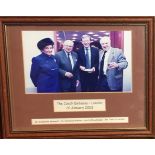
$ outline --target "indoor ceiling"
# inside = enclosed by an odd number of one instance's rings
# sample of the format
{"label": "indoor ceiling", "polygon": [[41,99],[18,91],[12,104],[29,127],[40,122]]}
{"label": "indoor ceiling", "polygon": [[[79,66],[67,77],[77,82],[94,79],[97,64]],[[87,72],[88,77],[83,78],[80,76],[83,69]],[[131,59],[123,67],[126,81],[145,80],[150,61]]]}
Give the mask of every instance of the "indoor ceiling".
{"label": "indoor ceiling", "polygon": [[63,42],[65,40],[80,41],[82,36],[82,35],[86,34],[90,36],[92,41],[96,41],[100,39],[101,37],[105,36],[109,36],[110,34],[110,32],[108,31],[57,31],[56,34],[58,43],[59,42]]}

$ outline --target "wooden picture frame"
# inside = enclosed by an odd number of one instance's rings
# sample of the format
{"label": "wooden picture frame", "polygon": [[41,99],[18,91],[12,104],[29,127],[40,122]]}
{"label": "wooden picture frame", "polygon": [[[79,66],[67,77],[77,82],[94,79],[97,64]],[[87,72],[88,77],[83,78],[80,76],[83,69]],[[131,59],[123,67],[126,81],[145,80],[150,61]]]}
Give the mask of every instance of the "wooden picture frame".
{"label": "wooden picture frame", "polygon": [[[155,17],[0,17],[0,69],[1,111],[3,138],[155,138],[155,104],[154,91],[155,85],[154,80],[155,74],[154,69],[155,63],[154,48],[154,27]],[[87,92],[44,94],[25,94],[24,71],[24,43],[22,37],[22,31],[75,31],[104,31],[130,31],[131,37],[131,69],[132,87],[130,92]],[[67,111],[65,110],[61,112],[56,110],[60,101],[68,104],[74,102],[75,105],[78,102],[83,103],[83,99],[86,104],[97,104],[102,100],[101,103],[105,110],[93,111]],[[94,109],[98,105],[93,105]]]}

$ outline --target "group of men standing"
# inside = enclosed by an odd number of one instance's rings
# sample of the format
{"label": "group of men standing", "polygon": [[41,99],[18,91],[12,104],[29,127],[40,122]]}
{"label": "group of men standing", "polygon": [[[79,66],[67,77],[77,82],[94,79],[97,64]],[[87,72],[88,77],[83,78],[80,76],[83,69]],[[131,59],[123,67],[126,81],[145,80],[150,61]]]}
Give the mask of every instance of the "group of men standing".
{"label": "group of men standing", "polygon": [[100,39],[100,43],[102,48],[102,50],[97,49],[99,48],[89,46],[91,42],[91,37],[88,35],[83,35],[81,39],[83,46],[82,48],[81,48],[76,52],[73,51],[73,47],[74,45],[73,41],[69,40],[66,40],[63,45],[63,50],[55,54],[56,61],[58,65],[59,70],[60,86],[60,91],[63,92],[75,92],[80,82],[82,92],[94,92],[98,91],[105,92],[110,91],[108,92],[122,91],[123,87],[123,69],[127,68],[128,63],[121,49],[111,47],[111,41],[109,36],[105,36]]}

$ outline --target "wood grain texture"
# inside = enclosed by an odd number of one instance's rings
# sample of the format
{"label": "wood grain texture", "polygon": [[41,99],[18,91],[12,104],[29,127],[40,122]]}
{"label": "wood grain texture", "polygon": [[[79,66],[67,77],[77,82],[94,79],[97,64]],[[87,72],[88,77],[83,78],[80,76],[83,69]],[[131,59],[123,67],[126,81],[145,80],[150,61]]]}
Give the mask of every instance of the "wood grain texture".
{"label": "wood grain texture", "polygon": [[[0,17],[0,92],[1,114],[1,123],[2,125],[0,134],[1,134],[3,138],[70,138],[68,139],[77,138],[155,138],[155,77],[155,53],[154,55],[155,49],[155,30],[154,32],[155,26],[155,17]],[[7,48],[5,27],[8,26],[23,26],[21,25],[28,26],[39,26],[43,25],[44,26],[48,25],[69,26],[102,26],[106,25],[123,26],[134,26],[141,25],[145,26],[147,30],[146,33],[147,38],[146,43],[146,50],[149,52],[145,59],[146,65],[146,88],[145,92],[146,102],[145,109],[146,107],[146,128],[142,129],[134,128],[136,129],[91,129],[69,130],[57,130],[27,131],[14,131],[12,125],[12,120],[11,103],[12,103],[10,95],[10,84],[8,78],[9,74],[8,70],[7,53]]]}

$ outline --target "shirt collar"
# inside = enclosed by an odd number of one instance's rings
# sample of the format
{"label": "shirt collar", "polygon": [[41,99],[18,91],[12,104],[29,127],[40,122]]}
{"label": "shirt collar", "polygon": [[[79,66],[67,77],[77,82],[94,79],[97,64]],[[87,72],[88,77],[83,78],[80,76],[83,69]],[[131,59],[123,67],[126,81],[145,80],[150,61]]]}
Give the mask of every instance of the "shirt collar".
{"label": "shirt collar", "polygon": [[88,47],[85,47],[84,48],[86,51],[86,48],[89,50],[90,50],[90,46]]}
{"label": "shirt collar", "polygon": [[65,53],[68,57],[68,53],[71,54],[71,52],[67,52],[64,50]]}
{"label": "shirt collar", "polygon": [[111,50],[111,47],[109,47],[109,50],[108,48],[107,52],[108,54]]}
{"label": "shirt collar", "polygon": [[[106,52],[106,53],[110,53],[111,49],[111,46]],[[106,51],[102,50],[103,53]]]}

